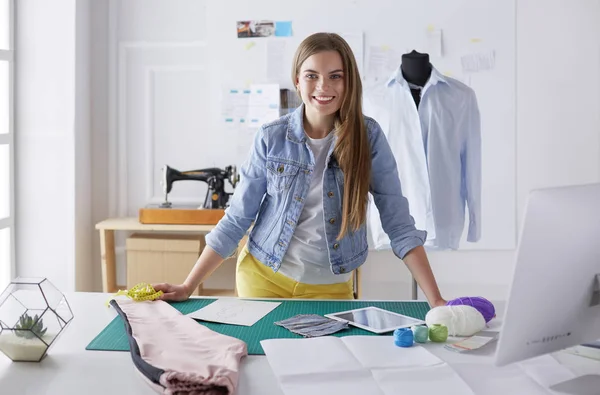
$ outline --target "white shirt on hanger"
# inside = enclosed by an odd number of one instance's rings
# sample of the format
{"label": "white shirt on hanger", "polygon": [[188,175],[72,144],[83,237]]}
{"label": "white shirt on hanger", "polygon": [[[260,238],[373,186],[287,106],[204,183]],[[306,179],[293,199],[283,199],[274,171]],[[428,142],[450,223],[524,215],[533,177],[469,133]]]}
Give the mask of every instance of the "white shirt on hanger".
{"label": "white shirt on hanger", "polygon": [[[384,83],[365,89],[364,100],[364,112],[378,121],[387,137],[396,159],[404,196],[408,199],[411,213],[418,229],[426,230],[428,234],[426,246],[435,249],[458,249],[465,225],[466,205],[469,219],[467,241],[476,243],[481,237],[481,134],[480,116],[476,96],[472,89],[458,80],[442,75],[433,66],[430,78],[422,90],[418,110],[411,94],[410,85],[404,78],[400,68]],[[369,225],[372,247],[378,249],[389,248],[389,240],[382,229],[376,207],[369,204]]]}

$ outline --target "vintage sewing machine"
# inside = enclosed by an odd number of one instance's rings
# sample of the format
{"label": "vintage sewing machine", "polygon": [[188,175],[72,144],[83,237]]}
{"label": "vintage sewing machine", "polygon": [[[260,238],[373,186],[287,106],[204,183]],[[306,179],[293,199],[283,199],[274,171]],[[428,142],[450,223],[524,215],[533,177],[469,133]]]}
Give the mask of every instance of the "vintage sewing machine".
{"label": "vintage sewing machine", "polygon": [[[151,205],[140,210],[139,219],[141,223],[154,224],[201,224],[212,225],[217,223],[222,217],[229,203],[229,198],[234,193],[225,191],[226,181],[234,188],[240,180],[235,166],[228,166],[224,169],[216,168],[209,168],[186,171],[180,171],[166,165],[162,169],[161,185],[164,195],[164,201],[158,205]],[[175,205],[167,199],[176,181],[199,181],[207,183],[208,189],[203,204],[199,206],[181,205]]]}

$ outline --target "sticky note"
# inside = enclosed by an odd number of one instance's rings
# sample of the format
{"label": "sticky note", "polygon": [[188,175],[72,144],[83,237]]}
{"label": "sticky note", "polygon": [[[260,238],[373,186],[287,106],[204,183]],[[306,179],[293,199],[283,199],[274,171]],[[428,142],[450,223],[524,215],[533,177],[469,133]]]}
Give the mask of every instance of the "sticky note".
{"label": "sticky note", "polygon": [[292,36],[292,22],[290,21],[276,21],[275,24],[275,36],[280,37],[288,37]]}

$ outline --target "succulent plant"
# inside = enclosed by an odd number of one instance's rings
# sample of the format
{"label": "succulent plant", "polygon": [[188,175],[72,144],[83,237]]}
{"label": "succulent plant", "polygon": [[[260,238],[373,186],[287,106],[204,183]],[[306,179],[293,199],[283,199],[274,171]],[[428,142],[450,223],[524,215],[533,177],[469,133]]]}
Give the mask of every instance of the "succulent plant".
{"label": "succulent plant", "polygon": [[36,314],[33,318],[26,313],[25,313],[20,317],[18,325],[17,323],[14,333],[19,337],[23,337],[29,339],[36,337],[36,335],[41,338],[45,333],[48,329],[43,327],[43,320]]}

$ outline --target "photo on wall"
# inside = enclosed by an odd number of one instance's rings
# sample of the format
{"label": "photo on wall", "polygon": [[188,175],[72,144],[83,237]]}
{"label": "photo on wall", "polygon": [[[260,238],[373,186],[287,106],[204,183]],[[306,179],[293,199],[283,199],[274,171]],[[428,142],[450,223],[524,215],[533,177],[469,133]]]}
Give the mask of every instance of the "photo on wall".
{"label": "photo on wall", "polygon": [[237,21],[237,38],[251,38],[270,37],[275,35],[275,22],[267,20],[252,20],[248,21]]}

